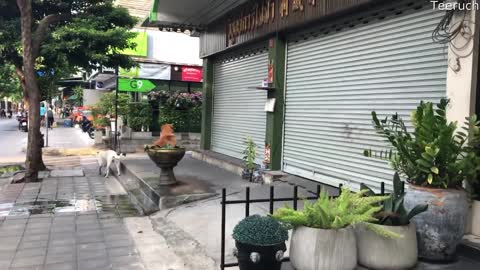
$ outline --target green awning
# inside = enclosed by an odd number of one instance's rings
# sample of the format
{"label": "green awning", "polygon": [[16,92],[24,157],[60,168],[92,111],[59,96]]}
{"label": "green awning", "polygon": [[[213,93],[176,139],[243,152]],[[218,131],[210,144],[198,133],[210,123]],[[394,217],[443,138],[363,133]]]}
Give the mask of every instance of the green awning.
{"label": "green awning", "polygon": [[186,30],[201,30],[207,25],[236,7],[248,1],[246,0],[225,0],[220,3],[213,5],[211,0],[154,0],[151,12],[149,16],[141,26],[146,26],[164,28],[173,28],[173,31],[177,31],[177,29]]}

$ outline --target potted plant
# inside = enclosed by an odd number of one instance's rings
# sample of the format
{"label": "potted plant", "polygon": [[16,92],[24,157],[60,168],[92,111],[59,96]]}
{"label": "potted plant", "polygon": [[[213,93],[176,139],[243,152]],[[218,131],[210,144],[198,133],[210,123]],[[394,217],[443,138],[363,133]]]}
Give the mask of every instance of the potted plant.
{"label": "potted plant", "polygon": [[462,187],[463,181],[475,179],[478,169],[478,159],[469,146],[467,141],[469,132],[475,123],[470,117],[466,133],[457,130],[457,123],[447,121],[446,114],[448,100],[442,99],[435,110],[431,102],[422,102],[412,114],[411,119],[413,126],[413,130],[409,130],[403,120],[396,114],[379,121],[376,113],[372,112],[374,127],[379,134],[386,138],[393,148],[379,153],[369,150],[365,150],[365,156],[374,156],[389,160],[391,165],[400,175],[404,176],[409,184],[409,191],[405,196],[405,205],[408,210],[419,204],[429,204],[429,210],[411,219],[417,229],[419,257],[430,260],[447,261],[454,259],[457,246],[463,238],[468,208],[467,199],[467,194]]}
{"label": "potted plant", "polygon": [[238,259],[240,270],[280,270],[284,252],[286,251],[285,241],[288,240],[288,231],[284,226],[270,216],[264,216],[254,215],[246,218],[239,222],[235,227],[233,231],[233,238],[235,239],[237,251],[236,256]]}
{"label": "potted plant", "polygon": [[[326,192],[322,191],[318,200],[314,203],[305,202],[303,211],[297,211],[288,207],[280,208],[274,213],[273,217],[281,222],[294,228],[291,239],[290,250],[290,260],[295,269],[300,270],[353,270],[357,265],[357,251],[356,238],[352,225],[367,222],[372,222],[377,220],[373,215],[383,208],[376,204],[389,198],[387,196],[365,197],[366,190],[356,193],[350,192],[348,188],[342,188],[341,196],[331,199]],[[368,223],[366,227],[387,237],[397,237],[399,236],[376,225]]]}
{"label": "potted plant", "polygon": [[[411,269],[416,265],[418,255],[417,246],[416,229],[414,224],[409,222],[413,217],[427,210],[428,205],[424,204],[418,205],[408,212],[404,206],[404,200],[405,194],[402,181],[396,172],[393,179],[393,190],[388,199],[382,202],[382,210],[375,215],[378,219],[377,224],[387,230],[403,236],[395,239],[384,237],[362,226],[357,226],[355,229],[357,239],[358,263],[370,269],[387,270]],[[367,195],[374,196],[374,192],[368,187],[362,184],[361,189],[368,190]]]}
{"label": "potted plant", "polygon": [[150,104],[146,103],[140,103],[130,103],[128,113],[128,126],[132,129],[131,135],[131,139],[151,139],[153,133],[148,131],[150,126],[152,122],[152,110]]}
{"label": "potted plant", "polygon": [[245,167],[243,172],[242,173],[242,178],[245,179],[249,179],[250,182],[252,182],[254,172],[256,167],[255,160],[257,155],[256,152],[256,145],[253,140],[252,137],[248,136],[245,141],[244,143],[246,147],[244,151],[243,152],[243,160],[245,164]]}
{"label": "potted plant", "polygon": [[[476,181],[470,182],[468,186],[470,192],[471,198],[469,221],[467,232],[480,237],[480,179],[477,177]],[[472,136],[470,137],[471,141],[472,150],[478,158],[480,155],[480,124],[477,120],[477,116],[471,116],[470,122],[471,132]]]}

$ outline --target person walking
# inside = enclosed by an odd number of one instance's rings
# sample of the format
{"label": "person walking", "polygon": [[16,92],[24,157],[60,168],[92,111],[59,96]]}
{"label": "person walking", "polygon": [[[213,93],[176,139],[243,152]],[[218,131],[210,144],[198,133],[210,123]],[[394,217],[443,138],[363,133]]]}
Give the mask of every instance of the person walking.
{"label": "person walking", "polygon": [[50,106],[48,111],[47,112],[47,128],[53,129],[54,117],[53,109],[52,106]]}
{"label": "person walking", "polygon": [[45,124],[45,120],[46,110],[45,105],[42,103],[40,104],[41,108],[40,106],[40,111],[41,125],[44,125]]}
{"label": "person walking", "polygon": [[0,109],[0,118],[5,118],[6,116],[4,109],[2,109],[4,108]]}

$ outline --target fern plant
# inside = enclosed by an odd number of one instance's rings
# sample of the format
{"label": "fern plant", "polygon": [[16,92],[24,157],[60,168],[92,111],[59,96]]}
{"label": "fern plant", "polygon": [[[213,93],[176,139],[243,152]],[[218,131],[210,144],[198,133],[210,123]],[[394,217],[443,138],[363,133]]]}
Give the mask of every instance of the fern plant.
{"label": "fern plant", "polygon": [[328,194],[324,189],[316,202],[312,203],[304,201],[304,209],[300,211],[291,208],[287,206],[277,209],[273,215],[274,218],[287,225],[293,227],[303,226],[321,229],[340,229],[360,223],[365,223],[368,228],[386,237],[395,238],[400,236],[392,232],[381,228],[371,223],[379,220],[373,216],[383,208],[379,203],[389,198],[389,196],[378,196],[366,197],[367,190],[363,190],[358,193],[352,193],[349,189],[344,187],[339,197],[335,198],[330,198]]}
{"label": "fern plant", "polygon": [[[424,204],[416,205],[414,208],[407,212],[404,206],[404,200],[405,194],[402,182],[398,173],[395,173],[393,180],[393,191],[387,199],[381,203],[382,208],[380,212],[375,215],[378,219],[377,223],[381,225],[396,226],[404,226],[409,224],[411,219],[415,216],[421,213],[426,211],[428,209],[428,205]],[[366,195],[369,196],[375,196],[375,193],[367,186],[361,183],[361,190],[367,190]]]}
{"label": "fern plant", "polygon": [[381,120],[377,116],[376,112],[372,112],[372,116],[375,130],[391,144],[392,148],[384,151],[377,152],[370,150],[364,150],[365,156],[389,160],[391,165],[397,172],[406,177],[408,182],[415,185],[439,188],[459,188],[464,180],[474,180],[480,167],[476,156],[471,150],[468,143],[468,138],[472,127],[477,124],[474,118],[469,118],[464,131],[457,131],[457,122],[448,122],[446,115],[446,109],[449,102],[447,99],[442,99],[435,109],[431,102],[421,102],[416,111],[412,112],[411,119],[414,127],[413,131],[408,130],[404,121],[396,114]]}
{"label": "fern plant", "polygon": [[257,155],[256,153],[256,149],[257,147],[253,140],[251,136],[248,136],[245,141],[245,143],[244,143],[246,147],[244,151],[243,152],[243,160],[245,163],[246,170],[248,171],[250,179],[250,183],[252,181],[253,173],[256,166],[255,161]]}

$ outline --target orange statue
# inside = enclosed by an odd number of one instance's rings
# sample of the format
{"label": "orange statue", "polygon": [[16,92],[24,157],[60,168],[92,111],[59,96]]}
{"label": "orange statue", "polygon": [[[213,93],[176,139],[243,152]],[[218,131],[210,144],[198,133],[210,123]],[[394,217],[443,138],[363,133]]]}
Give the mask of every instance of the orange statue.
{"label": "orange statue", "polygon": [[176,137],[174,133],[173,126],[172,124],[163,124],[161,128],[161,135],[159,139],[154,143],[155,146],[162,147],[169,145],[172,147],[176,147]]}

